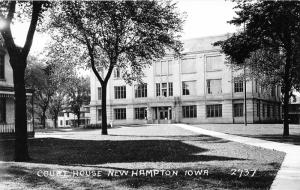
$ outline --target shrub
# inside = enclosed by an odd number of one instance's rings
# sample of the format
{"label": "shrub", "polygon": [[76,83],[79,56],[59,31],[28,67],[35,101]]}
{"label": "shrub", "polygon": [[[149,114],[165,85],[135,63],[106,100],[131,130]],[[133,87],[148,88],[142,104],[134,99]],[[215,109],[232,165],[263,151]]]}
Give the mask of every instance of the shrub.
{"label": "shrub", "polygon": [[[84,128],[89,129],[101,129],[102,128],[102,124],[98,123],[100,124],[88,124],[84,126]],[[108,124],[108,128],[111,128],[111,126],[112,125]]]}

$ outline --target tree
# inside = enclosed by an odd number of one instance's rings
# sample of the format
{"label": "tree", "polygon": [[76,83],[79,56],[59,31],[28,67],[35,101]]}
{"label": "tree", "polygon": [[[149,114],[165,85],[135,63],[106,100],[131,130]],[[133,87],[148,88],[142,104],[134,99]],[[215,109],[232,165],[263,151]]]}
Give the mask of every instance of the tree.
{"label": "tree", "polygon": [[70,108],[70,109],[77,117],[77,125],[79,128],[80,122],[80,111],[83,105],[87,105],[89,102],[90,101],[89,90],[90,85],[89,84],[89,78],[79,77],[75,77],[71,80],[73,80],[69,86],[67,95],[68,99],[67,104]]}
{"label": "tree", "polygon": [[[176,11],[176,4],[171,3],[171,1],[159,1],[149,0],[147,1],[107,1],[65,2],[61,4],[61,9],[53,12],[51,21],[53,21],[50,26],[58,29],[61,34],[63,39],[67,39],[70,42],[82,47],[88,57],[88,63],[101,85],[102,91],[102,134],[107,135],[107,123],[106,102],[107,84],[112,72],[114,68],[120,68],[124,71],[123,78],[129,83],[135,80],[141,80],[144,68],[151,64],[153,60],[163,57],[168,49],[173,49],[175,53],[179,53],[182,47],[178,34],[182,29],[182,19]],[[100,73],[102,69],[106,70],[105,75]]]}
{"label": "tree", "polygon": [[[27,136],[27,125],[26,102],[26,96],[24,74],[25,76],[25,69],[27,64],[26,60],[30,50],[32,44],[33,38],[37,25],[38,21],[41,17],[41,13],[49,6],[49,3],[40,1],[26,2],[8,1],[4,1],[0,3],[0,19],[6,23],[4,27],[0,31],[2,36],[4,40],[5,46],[7,50],[10,57],[10,64],[13,70],[14,87],[15,97],[15,107],[17,111],[15,113],[15,132],[16,136],[15,141],[15,161],[28,161],[30,158],[28,153]],[[31,14],[30,23],[26,38],[25,43],[23,47],[18,47],[15,43],[12,34],[10,25],[15,18],[17,11],[20,11],[18,15],[23,15],[31,6]]]}
{"label": "tree", "polygon": [[35,90],[34,97],[35,95],[35,99],[34,103],[37,110],[36,111],[39,116],[40,120],[41,118],[41,123],[44,129],[46,126],[46,117],[47,119],[46,113],[49,107],[50,102],[52,97],[57,89],[57,86],[52,79],[53,70],[53,66],[49,65],[45,65],[41,63],[41,60],[37,60],[36,58],[31,57],[28,61],[28,66],[26,69],[25,78],[25,82],[26,86],[30,88]]}
{"label": "tree", "polygon": [[299,61],[300,49],[300,3],[296,1],[290,1],[286,2],[282,1],[259,1],[257,2],[237,1],[236,12],[238,16],[229,22],[238,26],[244,25],[244,31],[234,34],[229,38],[223,41],[219,41],[214,45],[220,45],[223,51],[229,58],[231,63],[237,65],[248,65],[252,73],[256,73],[256,75],[263,76],[268,80],[282,85],[284,124],[283,136],[289,136],[288,108],[289,100],[292,94],[293,89],[299,89],[300,69]]}

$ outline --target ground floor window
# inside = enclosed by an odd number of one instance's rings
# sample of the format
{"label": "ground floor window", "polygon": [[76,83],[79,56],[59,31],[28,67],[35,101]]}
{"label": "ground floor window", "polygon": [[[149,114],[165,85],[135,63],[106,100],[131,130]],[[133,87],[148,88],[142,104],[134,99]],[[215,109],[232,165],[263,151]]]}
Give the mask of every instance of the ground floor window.
{"label": "ground floor window", "polygon": [[245,104],[241,103],[237,103],[233,105],[233,109],[234,113],[233,112],[234,117],[242,117],[243,115],[243,105]]}
{"label": "ground floor window", "polygon": [[222,117],[222,104],[215,104],[211,105],[206,105],[206,116],[209,117]]}
{"label": "ground floor window", "polygon": [[6,99],[4,98],[0,98],[0,123],[6,123]]}
{"label": "ground floor window", "polygon": [[61,119],[60,123],[61,127],[63,125],[63,121]]}
{"label": "ground floor window", "polygon": [[260,117],[260,102],[257,102],[257,117]]}
{"label": "ground floor window", "polygon": [[98,112],[97,114],[98,118],[97,116],[98,121],[101,121],[102,119],[102,109],[98,109],[97,112]]}
{"label": "ground floor window", "polygon": [[118,109],[114,109],[115,117],[116,120],[122,120],[126,119],[126,108],[116,108]]}
{"label": "ground floor window", "polygon": [[271,106],[269,105],[267,105],[267,117],[270,117]]}
{"label": "ground floor window", "polygon": [[191,105],[193,106],[182,106],[183,116],[183,118],[196,118],[197,116],[197,106],[195,105]]}
{"label": "ground floor window", "polygon": [[147,119],[147,108],[145,107],[141,107],[139,108],[135,108],[135,119],[139,119],[144,120],[142,119]]}

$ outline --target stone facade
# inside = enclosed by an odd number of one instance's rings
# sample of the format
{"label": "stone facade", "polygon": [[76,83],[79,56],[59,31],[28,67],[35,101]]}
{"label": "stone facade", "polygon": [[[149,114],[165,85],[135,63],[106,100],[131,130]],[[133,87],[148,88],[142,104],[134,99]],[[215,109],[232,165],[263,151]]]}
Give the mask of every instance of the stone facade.
{"label": "stone facade", "polygon": [[[112,75],[107,88],[107,108],[108,122],[114,125],[157,123],[240,123],[244,121],[243,105],[244,101],[244,85],[239,89],[235,81],[240,75],[240,71],[233,71],[226,64],[225,55],[220,53],[220,48],[210,45],[216,41],[224,39],[228,36],[223,35],[211,37],[188,40],[184,41],[184,51],[181,58],[177,58],[172,55],[167,55],[162,59],[153,63],[151,67],[144,70],[145,76],[142,81],[147,85],[147,95],[143,97],[139,97],[136,84],[129,86],[120,77]],[[247,82],[246,88],[247,98],[247,120],[249,123],[274,122],[279,121],[281,117],[280,94],[280,87],[274,87],[272,93],[267,93],[257,85],[255,80]],[[91,94],[90,111],[91,123],[101,123],[101,97],[98,97],[98,90],[101,85],[91,71]],[[116,94],[123,96],[118,90],[122,92],[121,86],[126,86],[126,98],[116,97]],[[144,110],[147,114],[138,114]]]}

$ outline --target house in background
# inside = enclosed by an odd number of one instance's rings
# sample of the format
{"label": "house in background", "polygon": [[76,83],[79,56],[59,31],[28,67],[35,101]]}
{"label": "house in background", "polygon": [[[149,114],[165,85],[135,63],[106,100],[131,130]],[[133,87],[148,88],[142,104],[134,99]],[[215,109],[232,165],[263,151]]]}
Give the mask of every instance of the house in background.
{"label": "house in background", "polygon": [[[73,127],[77,126],[77,117],[72,111],[67,108],[64,108],[66,109],[59,113],[57,126],[60,127]],[[84,126],[90,124],[89,107],[82,107],[80,110],[80,121],[79,126]]]}
{"label": "house in background", "polygon": [[[244,123],[244,97],[245,89],[243,84],[243,80],[240,76],[241,72],[236,72],[226,65],[225,55],[221,53],[219,47],[211,46],[214,42],[226,39],[226,35],[192,39],[183,41],[184,52],[180,59],[171,54],[167,55],[163,58],[153,63],[151,67],[144,70],[145,76],[143,79],[144,84],[133,84],[131,87],[122,80],[122,71],[115,69],[107,87],[107,110],[108,122],[113,122],[114,125],[154,123]],[[279,122],[281,119],[281,105],[280,94],[281,90],[279,86],[275,86],[270,90],[263,89],[256,80],[247,81],[246,89],[247,99],[247,119],[248,123],[256,123]],[[96,124],[101,122],[101,86],[94,74],[91,72],[90,82],[91,88],[91,96],[90,109],[91,123]]]}
{"label": "house in background", "polygon": [[[0,137],[6,137],[6,136],[10,137],[14,135],[15,129],[15,110],[14,95],[13,76],[13,72],[9,62],[9,56],[6,50],[0,41]],[[28,122],[27,126],[28,136],[33,136],[34,134],[33,123],[32,125],[33,116],[32,111],[29,110],[27,116],[28,118]],[[28,100],[29,104],[31,101],[33,91],[29,90],[28,89],[26,93]]]}
{"label": "house in background", "polygon": [[300,97],[298,93],[293,99],[292,97],[289,105],[289,115],[290,123],[296,124],[300,124]]}

